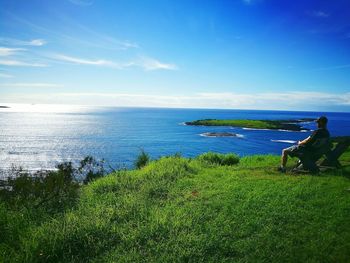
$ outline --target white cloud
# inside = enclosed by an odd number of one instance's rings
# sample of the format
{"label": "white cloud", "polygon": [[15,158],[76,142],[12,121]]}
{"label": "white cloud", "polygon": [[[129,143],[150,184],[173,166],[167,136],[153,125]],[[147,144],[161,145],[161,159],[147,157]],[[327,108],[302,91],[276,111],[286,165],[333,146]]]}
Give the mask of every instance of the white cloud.
{"label": "white cloud", "polygon": [[109,106],[153,107],[188,108],[215,108],[238,109],[282,110],[320,110],[325,111],[331,109],[345,109],[350,110],[350,93],[336,94],[317,92],[297,92],[246,94],[230,93],[203,93],[188,95],[157,95],[139,94],[117,93],[99,93],[65,93],[43,94],[3,94],[2,97],[3,102],[31,103],[52,103],[79,104]]}
{"label": "white cloud", "polygon": [[55,54],[57,55],[53,55],[52,58],[58,60],[68,62],[75,64],[84,65],[107,66],[108,67],[120,67],[119,65],[111,61],[100,59],[96,60],[92,60],[74,57],[69,56],[60,54]]}
{"label": "white cloud", "polygon": [[118,69],[122,69],[132,67],[140,67],[146,71],[159,70],[176,70],[177,66],[173,64],[163,63],[156,59],[148,57],[141,57],[138,59],[129,62],[121,63],[116,62],[102,59],[98,59],[94,60],[83,58],[74,57],[61,54],[50,55],[49,57],[56,60],[70,63],[80,65],[84,65],[101,66],[110,67]]}
{"label": "white cloud", "polygon": [[177,70],[177,66],[174,64],[165,63],[161,62],[156,59],[148,57],[141,57],[139,62],[136,62],[135,64],[140,66],[147,71],[158,70]]}
{"label": "white cloud", "polygon": [[13,76],[9,74],[4,73],[0,73],[0,78],[13,78]]}
{"label": "white cloud", "polygon": [[8,45],[21,46],[42,46],[46,44],[47,42],[43,39],[38,39],[26,40],[22,40],[10,38],[0,38],[0,43]]}
{"label": "white cloud", "polygon": [[10,56],[15,54],[19,51],[23,51],[26,49],[18,48],[14,48],[0,47],[0,56]]}
{"label": "white cloud", "polygon": [[14,66],[31,67],[47,67],[47,65],[46,64],[38,63],[30,63],[22,61],[16,60],[0,60],[0,65],[9,66]]}
{"label": "white cloud", "polygon": [[41,39],[35,39],[30,41],[25,45],[38,46],[42,46],[46,44],[47,42],[45,40]]}
{"label": "white cloud", "polygon": [[[139,48],[139,45],[137,43],[129,41],[130,40],[123,40],[117,39],[109,35],[105,35],[104,33],[97,32],[91,29],[91,28],[76,22],[76,21],[65,18],[65,21],[69,23],[70,25],[74,25],[77,29],[77,30],[81,30],[85,33],[83,35],[87,36],[90,38],[84,40],[80,39],[77,41],[85,45],[96,47],[104,49],[115,50],[125,50],[133,48]],[[69,37],[73,40],[75,38]]]}
{"label": "white cloud", "polygon": [[139,48],[139,45],[136,43],[128,41],[118,41],[119,45],[124,49],[133,48]]}
{"label": "white cloud", "polygon": [[60,84],[48,83],[2,83],[1,82],[0,87],[5,88],[10,88],[8,87],[17,88],[55,88],[62,87],[64,86]]}

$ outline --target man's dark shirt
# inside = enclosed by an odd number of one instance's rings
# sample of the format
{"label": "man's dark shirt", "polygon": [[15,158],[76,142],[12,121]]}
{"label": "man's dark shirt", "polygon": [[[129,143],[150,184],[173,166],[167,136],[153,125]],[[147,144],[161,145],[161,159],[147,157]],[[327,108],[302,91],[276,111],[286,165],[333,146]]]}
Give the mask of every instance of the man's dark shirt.
{"label": "man's dark shirt", "polygon": [[320,128],[316,130],[311,134],[310,139],[304,146],[307,148],[311,149],[313,148],[312,146],[317,140],[325,138],[330,138],[330,134],[328,130],[324,128]]}

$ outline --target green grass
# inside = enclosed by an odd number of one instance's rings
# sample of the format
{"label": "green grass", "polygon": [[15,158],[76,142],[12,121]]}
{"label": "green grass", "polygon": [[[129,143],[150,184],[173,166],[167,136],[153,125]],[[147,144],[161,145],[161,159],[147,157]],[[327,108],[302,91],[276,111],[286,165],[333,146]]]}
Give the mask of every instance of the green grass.
{"label": "green grass", "polygon": [[[95,181],[86,186],[82,187],[78,204],[65,212],[52,217],[39,216],[26,210],[12,211],[7,208],[6,204],[0,203],[0,262],[350,262],[350,173],[349,166],[316,176],[306,175],[278,174],[275,168],[279,162],[279,156],[262,155],[241,158],[238,164],[224,165],[203,162],[203,157],[188,159],[178,157],[165,157],[150,163],[140,170],[120,171]],[[342,164],[349,165],[350,155],[348,151],[342,158]]]}
{"label": "green grass", "polygon": [[239,156],[235,154],[223,154],[211,152],[207,152],[198,156],[197,159],[202,162],[203,165],[234,165],[238,163],[239,161]]}

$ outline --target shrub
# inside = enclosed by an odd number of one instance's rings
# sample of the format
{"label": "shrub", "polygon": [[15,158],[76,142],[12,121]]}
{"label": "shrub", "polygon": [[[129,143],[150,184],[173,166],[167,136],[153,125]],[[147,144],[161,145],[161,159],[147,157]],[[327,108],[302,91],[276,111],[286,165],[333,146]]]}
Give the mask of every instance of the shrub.
{"label": "shrub", "polygon": [[139,155],[137,157],[134,163],[135,167],[138,169],[140,169],[148,164],[150,160],[150,157],[142,148],[141,151]]}
{"label": "shrub", "polygon": [[79,182],[87,183],[106,174],[108,171],[104,170],[103,161],[98,161],[91,156],[87,156],[82,160],[77,168],[70,162],[65,162],[57,165],[57,170],[42,170],[31,173],[20,168],[14,167],[2,176],[6,179],[0,180],[0,200],[4,201],[7,205],[13,209],[20,209],[24,207],[31,209],[35,209],[39,208],[44,210],[48,213],[62,211],[63,209],[72,205],[78,196]]}
{"label": "shrub", "polygon": [[237,164],[239,161],[239,157],[235,154],[229,153],[231,154],[223,154],[211,152],[210,152],[199,155],[197,158],[199,158],[197,159],[205,163],[212,165],[228,165],[228,166]]}
{"label": "shrub", "polygon": [[74,169],[71,162],[58,165],[56,171],[38,171],[32,174],[20,168],[13,168],[9,173],[10,176],[6,179],[2,181],[2,186],[0,189],[0,199],[14,209],[20,209],[23,207],[34,209],[40,208],[45,210],[48,212],[57,212],[72,204],[78,195],[79,184],[74,179]]}
{"label": "shrub", "polygon": [[77,170],[76,172],[78,173],[79,177],[84,179],[83,180],[84,184],[86,184],[94,180],[103,176],[107,173],[104,167],[104,160],[98,161],[94,158],[91,156],[87,156],[81,161],[80,162],[80,166]]}
{"label": "shrub", "polygon": [[232,154],[225,154],[224,157],[222,164],[223,165],[234,165],[239,163],[239,156],[235,154],[231,153]]}

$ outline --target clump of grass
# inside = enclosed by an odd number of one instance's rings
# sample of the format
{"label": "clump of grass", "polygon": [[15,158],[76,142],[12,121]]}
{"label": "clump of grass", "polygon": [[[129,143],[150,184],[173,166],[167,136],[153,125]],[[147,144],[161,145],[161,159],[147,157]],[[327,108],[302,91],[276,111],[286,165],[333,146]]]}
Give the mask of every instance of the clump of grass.
{"label": "clump of grass", "polygon": [[142,148],[141,151],[139,155],[137,157],[134,163],[134,166],[138,169],[140,169],[148,164],[150,160],[150,157]]}
{"label": "clump of grass", "polygon": [[198,156],[198,160],[199,160],[207,164],[214,165],[226,165],[230,166],[239,163],[239,156],[236,156],[238,155],[232,153],[228,154],[223,154],[212,152],[208,152]]}

